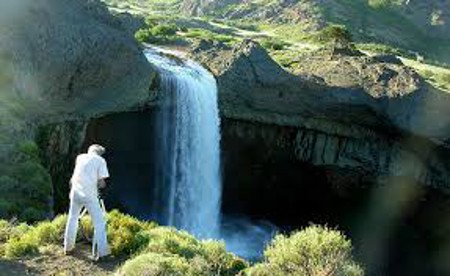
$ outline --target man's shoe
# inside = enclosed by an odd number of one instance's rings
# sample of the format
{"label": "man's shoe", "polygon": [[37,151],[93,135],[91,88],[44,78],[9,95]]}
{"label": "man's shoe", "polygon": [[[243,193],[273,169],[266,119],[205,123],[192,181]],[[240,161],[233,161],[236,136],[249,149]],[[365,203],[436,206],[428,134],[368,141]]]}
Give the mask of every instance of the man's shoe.
{"label": "man's shoe", "polygon": [[91,256],[88,258],[94,262],[107,262],[112,260],[113,259],[112,255],[108,254],[109,255],[100,256],[102,257],[96,256]]}

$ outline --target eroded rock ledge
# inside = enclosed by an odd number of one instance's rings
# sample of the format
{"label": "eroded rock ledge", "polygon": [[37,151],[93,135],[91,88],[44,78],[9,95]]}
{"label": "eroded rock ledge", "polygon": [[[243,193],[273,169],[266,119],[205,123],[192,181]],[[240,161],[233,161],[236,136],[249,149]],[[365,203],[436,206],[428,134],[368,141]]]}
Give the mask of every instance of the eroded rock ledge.
{"label": "eroded rock ledge", "polygon": [[[429,87],[413,70],[401,64],[385,62],[363,55],[351,56],[339,55],[305,58],[304,62],[312,68],[309,74],[293,74],[286,71],[273,61],[256,42],[246,41],[232,49],[219,44],[200,43],[193,51],[192,56],[210,69],[217,78],[219,87],[220,107],[223,117],[236,123],[233,128],[237,135],[260,135],[262,140],[268,137],[273,141],[284,140],[298,159],[319,166],[334,166],[338,168],[356,169],[377,177],[390,176],[405,176],[423,184],[449,191],[450,185],[449,149],[445,142],[450,136],[450,97]],[[264,133],[243,123],[239,128],[240,122],[251,122],[255,125],[273,125],[272,132],[262,127]],[[290,130],[288,136],[278,134],[280,125]]]}

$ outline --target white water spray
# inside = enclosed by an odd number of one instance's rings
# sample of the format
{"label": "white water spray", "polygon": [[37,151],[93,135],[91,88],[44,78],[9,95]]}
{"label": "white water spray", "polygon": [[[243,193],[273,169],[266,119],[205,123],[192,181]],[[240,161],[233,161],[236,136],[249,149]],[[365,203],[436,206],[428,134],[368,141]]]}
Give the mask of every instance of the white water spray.
{"label": "white water spray", "polygon": [[220,220],[221,187],[220,166],[220,122],[218,112],[216,82],[212,74],[199,65],[191,61],[181,60],[178,53],[160,49],[149,49],[144,52],[148,60],[158,68],[160,74],[161,86],[164,95],[158,117],[156,132],[159,136],[157,142],[158,162],[155,183],[155,193],[154,204],[158,219],[162,223],[186,230],[200,238],[219,238]]}

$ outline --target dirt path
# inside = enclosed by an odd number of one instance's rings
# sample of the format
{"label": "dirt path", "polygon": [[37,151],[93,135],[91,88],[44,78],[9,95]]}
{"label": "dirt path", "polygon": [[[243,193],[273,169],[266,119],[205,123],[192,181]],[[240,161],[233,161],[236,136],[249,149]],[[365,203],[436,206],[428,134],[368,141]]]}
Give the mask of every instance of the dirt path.
{"label": "dirt path", "polygon": [[62,246],[50,246],[42,249],[40,255],[12,261],[8,260],[0,260],[0,275],[10,276],[17,275],[65,275],[69,276],[82,275],[96,275],[94,276],[112,275],[124,260],[122,259],[112,259],[108,261],[96,263],[92,262],[89,258],[91,247],[87,244],[77,244],[77,247],[73,254],[69,256],[64,256]]}

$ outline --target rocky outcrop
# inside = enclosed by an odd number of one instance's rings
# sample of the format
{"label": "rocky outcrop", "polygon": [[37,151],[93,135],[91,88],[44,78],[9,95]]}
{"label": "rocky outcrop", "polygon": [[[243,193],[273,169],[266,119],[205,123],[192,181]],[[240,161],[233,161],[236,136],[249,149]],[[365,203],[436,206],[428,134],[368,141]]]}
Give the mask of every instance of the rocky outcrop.
{"label": "rocky outcrop", "polygon": [[220,92],[220,107],[224,118],[240,121],[250,121],[256,124],[269,124],[278,127],[295,128],[288,137],[281,139],[287,141],[296,158],[314,165],[363,170],[374,176],[407,176],[419,182],[436,187],[450,188],[449,178],[448,151],[444,142],[450,135],[448,107],[450,103],[449,95],[443,95],[430,89],[414,71],[400,64],[381,63],[366,56],[323,56],[322,60],[304,59],[305,66],[316,66],[317,70],[310,70],[311,74],[291,74],[284,70],[273,61],[262,48],[252,41],[247,41],[233,49],[224,48],[218,51],[204,44],[197,47],[193,54],[198,60],[210,68],[217,78]]}
{"label": "rocky outcrop", "polygon": [[[50,206],[43,206],[51,194],[31,194],[32,189],[43,191],[51,190],[50,178],[36,155],[31,141],[39,142],[46,167],[52,176],[53,186],[53,197],[58,202],[62,197],[67,198],[68,177],[67,172],[72,169],[73,155],[79,151],[84,138],[84,126],[90,119],[107,113],[128,110],[151,102],[155,97],[155,92],[151,88],[157,73],[148,62],[130,32],[130,24],[124,19],[118,19],[111,16],[103,3],[91,0],[46,0],[40,1],[26,0],[20,1],[6,0],[0,2],[0,169],[2,193],[0,199],[2,214],[15,215],[22,219],[42,218],[34,215],[44,209],[48,210]],[[15,206],[8,205],[10,194],[14,194]],[[22,151],[31,156],[24,159],[18,157]],[[42,210],[25,209],[33,204]]]}
{"label": "rocky outcrop", "polygon": [[120,21],[111,16],[105,6],[98,1],[78,0],[60,0],[30,1],[2,1],[1,16],[0,48],[4,62],[9,64],[11,82],[11,87],[1,92],[8,95],[9,102],[13,99],[19,104],[25,107],[21,112],[24,117],[49,116],[56,115],[60,117],[65,114],[90,115],[126,108],[152,98],[150,87],[155,74],[151,66],[146,60],[134,39],[124,28]]}

